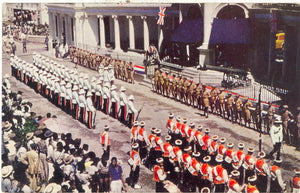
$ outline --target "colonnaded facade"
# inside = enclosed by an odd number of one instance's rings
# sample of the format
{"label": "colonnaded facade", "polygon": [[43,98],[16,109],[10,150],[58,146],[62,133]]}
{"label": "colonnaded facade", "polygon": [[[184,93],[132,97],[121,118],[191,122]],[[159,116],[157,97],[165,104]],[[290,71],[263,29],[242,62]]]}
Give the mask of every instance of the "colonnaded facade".
{"label": "colonnaded facade", "polygon": [[[299,97],[300,83],[300,4],[271,4],[239,3],[212,3],[180,4],[162,3],[158,4],[116,3],[69,3],[67,4],[47,4],[49,17],[49,26],[50,40],[61,41],[63,35],[67,44],[101,54],[107,54],[116,58],[133,61],[137,59],[142,63],[144,57],[142,51],[147,50],[150,44],[157,46],[161,57],[170,56],[175,60],[190,62],[196,65],[230,67],[251,70],[253,74],[271,84],[295,93]],[[160,5],[166,8],[163,26],[157,24],[158,14]]]}

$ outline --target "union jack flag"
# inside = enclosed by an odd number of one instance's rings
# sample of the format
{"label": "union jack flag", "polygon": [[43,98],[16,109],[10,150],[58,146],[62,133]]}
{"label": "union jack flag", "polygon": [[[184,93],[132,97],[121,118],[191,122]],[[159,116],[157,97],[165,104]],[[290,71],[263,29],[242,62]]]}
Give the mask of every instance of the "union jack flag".
{"label": "union jack flag", "polygon": [[166,8],[162,7],[161,8],[160,6],[158,15],[159,17],[157,21],[157,24],[160,25],[164,25],[164,21],[165,13]]}

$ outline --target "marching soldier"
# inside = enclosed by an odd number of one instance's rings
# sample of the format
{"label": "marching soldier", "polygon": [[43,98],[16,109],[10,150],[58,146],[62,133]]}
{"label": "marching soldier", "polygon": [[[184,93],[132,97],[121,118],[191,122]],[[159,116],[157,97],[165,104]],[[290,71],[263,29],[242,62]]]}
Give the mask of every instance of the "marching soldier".
{"label": "marching soldier", "polygon": [[197,86],[196,85],[194,81],[192,81],[192,82],[188,89],[188,97],[187,101],[188,99],[190,106],[191,104],[193,108],[194,107],[195,101],[195,90]]}
{"label": "marching soldier", "polygon": [[249,108],[253,106],[251,102],[250,102],[248,98],[247,99],[244,104],[243,107],[244,105],[244,110],[245,118],[244,116],[245,121],[245,125],[247,128],[247,124],[248,122],[248,127],[250,127],[251,119],[251,112]]}
{"label": "marching soldier", "polygon": [[169,97],[170,97],[170,81],[169,74],[170,73],[166,72],[166,75],[164,79],[164,91],[166,92],[166,96]]}
{"label": "marching soldier", "polygon": [[217,154],[218,152],[218,146],[219,146],[217,142],[218,141],[218,137],[217,135],[213,135],[212,138],[213,141],[211,142],[208,148],[208,153],[210,156],[212,160],[212,162],[214,162]]}
{"label": "marching soldier", "polygon": [[296,168],[295,170],[294,168],[295,176],[291,178],[290,184],[293,191],[293,193],[299,193],[300,189],[300,169],[298,168]]}
{"label": "marching soldier", "polygon": [[236,123],[239,119],[239,124],[243,123],[242,122],[242,117],[243,103],[240,97],[240,95],[238,95],[235,101],[235,109],[236,107],[235,113],[236,111],[235,116]]}
{"label": "marching soldier", "polygon": [[173,98],[177,100],[177,94],[178,80],[175,74],[173,76],[172,84],[171,89],[172,87],[172,94]]}
{"label": "marching soldier", "polygon": [[190,167],[188,169],[191,175],[191,184],[190,188],[191,192],[196,192],[196,187],[200,188],[199,189],[200,191],[201,184],[200,186],[199,181],[200,177],[199,179],[198,173],[200,172],[201,166],[200,161],[199,163],[200,153],[198,152],[193,152],[192,154],[192,158]]}
{"label": "marching soldier", "polygon": [[148,153],[147,147],[151,145],[150,144],[149,140],[147,136],[147,134],[144,128],[145,124],[144,120],[143,122],[142,120],[140,123],[140,128],[138,130],[138,140],[140,156],[142,161],[145,162],[145,159]]}
{"label": "marching soldier", "polygon": [[239,182],[238,183],[240,176],[240,172],[236,170],[233,170],[231,173],[231,178],[229,178],[228,185],[228,186],[229,189],[227,193],[231,193],[242,192],[242,191],[244,188],[244,186],[241,186]]}
{"label": "marching soldier", "polygon": [[[254,155],[253,157],[254,148],[250,147],[246,150],[249,152],[245,155],[244,163],[242,165],[244,169],[244,179],[247,180],[248,180],[248,178],[254,175],[255,175],[255,165],[256,161]],[[246,181],[247,183],[249,182],[247,181]]]}
{"label": "marching soldier", "polygon": [[255,168],[257,172],[258,179],[257,179],[259,183],[257,185],[258,190],[261,192],[270,192],[270,186],[271,174],[270,169],[268,165],[264,160],[265,154],[264,152],[259,152],[258,156],[260,157],[256,160],[255,167]]}
{"label": "marching soldier", "polygon": [[170,157],[174,157],[175,156],[174,154],[172,145],[170,144],[171,136],[169,135],[165,137],[166,142],[162,145],[162,149],[163,155],[162,154],[164,161],[164,168],[166,172],[170,172],[172,168],[171,167]]}
{"label": "marching soldier", "polygon": [[203,94],[202,94],[204,109],[204,114],[206,117],[207,119],[208,117],[208,113],[209,113],[208,109],[210,105],[210,101],[209,100],[210,96],[208,92],[207,91],[206,86],[203,86]]}
{"label": "marching soldier", "polygon": [[110,92],[109,87],[110,89],[110,83],[106,82],[105,84],[104,82],[103,93],[103,102],[104,100],[103,104],[104,102],[103,107],[103,109],[102,109],[105,114],[109,114],[109,104],[110,96]]}
{"label": "marching soldier", "polygon": [[56,106],[60,106],[61,104],[61,93],[60,82],[59,84],[60,79],[58,77],[54,79],[55,82],[54,89],[55,87],[54,92],[54,103]]}
{"label": "marching soldier", "polygon": [[156,158],[157,165],[154,166],[153,170],[154,174],[153,179],[156,183],[156,192],[168,192],[164,187],[164,183],[163,183],[164,181],[167,177],[167,175],[165,171],[164,172],[163,163],[163,158],[158,158],[157,160]]}
{"label": "marching soldier", "polygon": [[204,154],[202,154],[202,147],[204,144],[202,138],[203,137],[201,132],[203,127],[202,126],[198,126],[197,128],[197,132],[196,130],[194,136],[194,141],[196,148],[194,150],[196,149],[197,152],[200,152],[201,155],[200,155],[202,159],[204,156]]}
{"label": "marching soldier", "polygon": [[178,84],[177,93],[178,97],[179,95],[179,101],[182,101],[184,96],[183,93],[184,95],[183,87],[184,89],[184,83],[186,79],[187,78],[181,78],[181,76],[179,76]]}
{"label": "marching soldier", "polygon": [[275,159],[273,165],[271,167],[271,185],[270,192],[284,192],[284,191],[286,188],[286,184],[283,182],[282,175],[280,168],[279,168],[282,162],[282,160],[280,159]]}
{"label": "marching soldier", "polygon": [[156,135],[154,140],[155,144],[154,153],[154,158],[156,159],[162,157],[163,142],[161,138],[161,131],[160,129],[156,129],[155,132]]}
{"label": "marching soldier", "polygon": [[226,103],[227,115],[228,120],[232,119],[231,120],[233,123],[234,121],[234,112],[233,110],[234,98],[232,97],[232,93],[228,93],[228,96],[226,100],[225,99]]}
{"label": "marching soldier", "polygon": [[232,165],[233,169],[239,171],[240,175],[238,182],[241,184],[244,184],[245,181],[244,176],[244,171],[242,165],[244,163],[245,155],[243,151],[244,148],[244,144],[243,143],[239,143],[238,146],[239,150],[238,150],[235,155],[234,153]]}
{"label": "marching soldier", "polygon": [[137,142],[138,138],[138,122],[136,121],[133,122],[133,127],[131,129],[131,142],[132,144]]}
{"label": "marching soldier", "polygon": [[[66,111],[66,83],[65,81],[61,81],[60,85],[60,89],[61,105],[61,109],[65,111]],[[70,85],[71,87],[70,83],[68,83],[68,87]]]}
{"label": "marching soldier", "polygon": [[130,154],[130,158],[128,162],[131,168],[130,174],[129,177],[129,184],[132,188],[139,189],[141,188],[141,186],[137,184],[139,176],[140,169],[140,165],[141,161],[140,155],[138,151],[139,146],[138,143],[134,143],[132,146],[132,150]]}
{"label": "marching soldier", "polygon": [[[71,113],[73,109],[72,102],[73,104],[72,99],[72,92],[71,85],[69,82],[66,86],[66,94],[65,98],[66,102],[66,110],[68,114],[72,114]],[[73,89],[75,87],[74,85]]]}
{"label": "marching soldier", "polygon": [[126,90],[123,85],[122,87],[121,85],[119,98],[120,102],[120,114],[119,118],[120,116],[120,121],[123,123],[125,123],[127,112],[127,105],[128,103],[127,98],[125,92]]}
{"label": "marching soldier", "polygon": [[185,130],[185,131],[187,138],[185,141],[191,146],[193,151],[195,152],[196,151],[195,144],[195,140],[194,140],[196,130],[195,132],[195,123],[193,122],[192,121],[189,125],[189,129],[187,126]]}
{"label": "marching soldier", "polygon": [[127,83],[128,79],[128,70],[127,69],[129,64],[127,64],[129,63],[124,61],[123,70],[124,81],[126,81]]}
{"label": "marching soldier", "polygon": [[214,86],[210,93],[210,99],[211,109],[211,113],[213,113],[214,115],[216,108],[216,101],[218,94],[215,87]]}
{"label": "marching soldier", "polygon": [[110,85],[113,85],[115,79],[113,67],[111,64],[109,64],[108,69],[108,74]]}
{"label": "marching soldier", "polygon": [[168,120],[166,124],[166,128],[168,132],[169,135],[171,135],[172,131],[173,128],[175,123],[174,124],[173,117],[174,119],[174,114],[173,113],[169,113],[169,115],[167,116],[169,116]]}
{"label": "marching soldier", "polygon": [[111,108],[110,115],[115,118],[117,119],[118,117],[118,101],[119,101],[116,90],[117,87],[114,85],[112,85],[111,90]]}
{"label": "marching soldier", "polygon": [[86,122],[86,104],[85,91],[81,89],[79,92],[79,99],[78,103],[80,110],[80,112],[79,121],[83,123],[84,125]]}
{"label": "marching soldier", "polygon": [[188,104],[188,89],[191,84],[189,80],[187,79],[185,79],[183,86],[183,100],[185,104]]}
{"label": "marching soldier", "polygon": [[181,121],[181,117],[179,116],[176,117],[176,122],[173,127],[171,137],[174,139],[172,140],[176,140],[180,138],[180,134],[181,124],[182,126]]}
{"label": "marching soldier", "polygon": [[97,98],[96,100],[96,93],[95,95],[96,91],[96,87],[97,83],[96,81],[96,77],[92,77],[90,87],[91,85],[91,90],[90,90],[92,93],[92,100],[95,107],[96,107],[97,103],[96,102]]}
{"label": "marching soldier", "polygon": [[132,95],[131,94],[128,98],[129,102],[128,103],[128,126],[131,127],[132,127],[132,125],[135,119],[135,115],[136,117],[138,112],[134,106],[134,96]]}
{"label": "marching soldier", "polygon": [[208,155],[208,148],[211,142],[211,139],[209,133],[210,133],[210,129],[208,128],[206,129],[205,130],[205,134],[202,138],[202,145],[203,143],[202,147],[201,152],[203,155],[204,156]]}
{"label": "marching soldier", "polygon": [[160,93],[164,96],[165,94],[164,85],[164,81],[165,77],[161,70],[160,69],[159,82],[159,89]]}
{"label": "marching soldier", "polygon": [[83,89],[85,90],[85,94],[87,94],[87,93],[91,88],[89,81],[89,78],[87,73],[84,77],[83,84]]}
{"label": "marching soldier", "polygon": [[78,89],[79,89],[77,85],[75,85],[72,89],[72,111],[73,119],[74,117],[77,121],[78,120],[79,106],[79,102]]}
{"label": "marching soldier", "polygon": [[199,181],[200,186],[199,189],[201,189],[205,187],[209,187],[207,188],[211,189],[213,181],[213,173],[212,175],[213,169],[209,164],[211,160],[211,157],[209,156],[205,156],[203,159],[203,163],[200,168],[200,172],[199,173],[201,177],[200,177],[201,179]]}
{"label": "marching soldier", "polygon": [[257,179],[256,175],[251,175],[253,176],[249,176],[247,180],[248,182],[248,184],[246,186],[244,191],[246,192],[244,193],[259,193],[259,191],[256,186],[256,183]]}
{"label": "marching soldier", "polygon": [[202,109],[202,103],[203,105],[202,101],[203,103],[202,98],[203,94],[202,85],[203,84],[198,83],[196,89],[196,93],[197,107],[198,109]]}
{"label": "marching soldier", "polygon": [[282,124],[281,126],[282,121],[280,121],[280,117],[279,117],[274,121],[274,125],[270,128],[270,134],[271,140],[273,144],[273,150],[269,153],[269,157],[272,159],[274,159],[273,154],[276,153],[277,153],[276,158],[278,161],[280,158],[280,156],[281,144],[283,140],[283,131]]}
{"label": "marching soldier", "polygon": [[226,169],[222,166],[223,159],[222,159],[218,157],[217,156],[216,160],[218,164],[214,167],[212,172],[213,176],[214,188],[214,192],[224,192],[225,190],[225,184],[227,184],[229,180],[228,178],[228,174]]}
{"label": "marching soldier", "polygon": [[110,154],[110,139],[108,134],[109,128],[109,126],[107,125],[104,126],[104,132],[103,130],[100,136],[100,142],[102,146],[103,150],[103,153],[102,157],[103,159],[107,159],[108,161]]}
{"label": "marching soldier", "polygon": [[102,85],[102,80],[103,82],[102,78],[99,78],[96,84],[95,91],[96,98],[95,99],[95,104],[96,104],[95,106],[97,110],[102,110],[102,98],[103,94]]}
{"label": "marching soldier", "polygon": [[225,161],[224,164],[224,168],[227,169],[228,173],[232,173],[231,172],[233,169],[232,165],[234,154],[235,156],[235,151],[233,149],[234,144],[232,143],[228,143],[227,146],[226,154],[224,160]]}
{"label": "marching soldier", "polygon": [[183,156],[183,169],[184,167],[183,174],[183,190],[184,192],[188,192],[190,191],[191,177],[192,177],[189,171],[188,170],[188,169],[191,165],[192,158],[191,156],[192,152],[192,148],[193,147],[189,146],[185,148],[184,149],[185,154],[184,152]]}
{"label": "marching soldier", "polygon": [[87,93],[86,105],[86,109],[88,114],[88,118],[87,125],[89,129],[93,129],[94,127],[94,123],[96,114],[96,110],[93,104],[92,97],[92,93],[90,92]]}
{"label": "marching soldier", "polygon": [[266,121],[267,129],[267,133],[269,133],[271,127],[272,127],[274,119],[275,109],[271,102],[269,102],[268,105],[269,105],[267,110]]}
{"label": "marching soldier", "polygon": [[155,164],[156,160],[155,159],[155,149],[156,145],[155,141],[156,135],[155,130],[156,132],[156,128],[152,128],[151,131],[151,133],[148,138],[150,143],[150,149],[148,159],[149,163],[148,168],[151,169],[152,169],[152,168]]}

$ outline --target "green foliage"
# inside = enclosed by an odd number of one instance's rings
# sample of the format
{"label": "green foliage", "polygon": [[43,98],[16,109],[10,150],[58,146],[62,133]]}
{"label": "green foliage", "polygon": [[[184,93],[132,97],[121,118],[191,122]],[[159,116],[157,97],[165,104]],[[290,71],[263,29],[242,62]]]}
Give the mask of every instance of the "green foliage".
{"label": "green foliage", "polygon": [[16,140],[19,141],[25,146],[27,142],[26,137],[26,135],[27,133],[36,131],[38,126],[32,119],[26,119],[24,126],[24,128],[20,127],[22,126],[20,125],[17,127],[15,133],[16,131]]}

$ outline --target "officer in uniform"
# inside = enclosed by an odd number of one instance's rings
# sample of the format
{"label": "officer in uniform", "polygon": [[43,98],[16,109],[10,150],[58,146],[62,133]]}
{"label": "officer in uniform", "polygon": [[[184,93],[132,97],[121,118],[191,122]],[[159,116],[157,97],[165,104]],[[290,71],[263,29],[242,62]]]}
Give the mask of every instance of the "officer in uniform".
{"label": "officer in uniform", "polygon": [[198,187],[200,191],[200,187],[199,180],[200,178],[198,174],[200,170],[201,166],[200,159],[200,153],[198,152],[193,152],[192,154],[192,158],[190,167],[188,169],[191,175],[191,182],[190,191],[192,192],[196,192],[196,187]]}
{"label": "officer in uniform", "polygon": [[224,160],[224,168],[227,169],[228,173],[232,173],[231,172],[233,169],[232,165],[233,159],[234,156],[236,152],[233,149],[234,144],[230,142],[230,143],[227,144],[227,148]]}
{"label": "officer in uniform", "polygon": [[187,78],[181,78],[181,76],[179,76],[178,86],[177,93],[178,97],[179,95],[179,101],[182,101],[184,97],[184,83],[186,79]]}
{"label": "officer in uniform", "polygon": [[156,191],[157,193],[164,192],[168,192],[164,187],[164,183],[163,183],[167,177],[167,175],[165,171],[164,172],[163,163],[163,158],[158,158],[157,160],[156,158],[157,165],[154,166],[153,171],[154,172],[153,179],[156,183]]}
{"label": "officer in uniform", "polygon": [[244,116],[245,121],[245,125],[247,128],[247,124],[248,122],[248,127],[250,127],[251,119],[251,112],[249,108],[250,107],[252,107],[253,106],[251,102],[250,102],[248,98],[247,98],[243,106],[244,106],[244,110],[245,118]]}
{"label": "officer in uniform", "polygon": [[112,64],[114,69],[114,75],[118,80],[119,76],[119,60],[113,60]]}
{"label": "officer in uniform", "polygon": [[267,110],[266,121],[267,129],[267,133],[269,133],[271,127],[272,127],[274,119],[275,109],[271,102],[269,102],[268,105],[269,105]]}
{"label": "officer in uniform", "polygon": [[164,86],[164,81],[165,77],[161,70],[160,69],[159,82],[159,92],[160,90],[159,94],[160,92],[164,97],[165,93]]}
{"label": "officer in uniform", "polygon": [[60,79],[57,77],[53,80],[55,81],[54,90],[54,103],[56,106],[60,106],[61,104],[61,97],[60,92],[61,94],[60,86],[60,82],[59,84]]}
{"label": "officer in uniform", "polygon": [[[66,103],[66,110],[68,114],[72,114],[71,113],[73,109],[72,102],[72,90],[71,88],[72,86],[69,82],[66,86],[66,93],[65,97]],[[75,87],[74,85],[73,89]]]}
{"label": "officer in uniform", "polygon": [[80,110],[80,112],[79,121],[83,123],[84,125],[86,122],[86,103],[85,92],[82,88],[79,92],[79,99],[78,103]]}
{"label": "officer in uniform", "polygon": [[228,182],[229,181],[228,176],[227,170],[222,166],[223,159],[219,157],[217,157],[216,160],[218,165],[214,166],[212,170],[213,178],[214,188],[214,192],[224,192],[225,190],[225,186]]}
{"label": "officer in uniform", "polygon": [[239,171],[240,175],[239,179],[238,180],[239,184],[244,184],[245,181],[244,176],[244,171],[242,165],[244,162],[245,157],[245,153],[243,152],[244,146],[244,144],[243,143],[239,143],[238,146],[239,150],[233,155],[233,160],[232,165],[233,169]]}
{"label": "officer in uniform", "polygon": [[236,123],[239,119],[239,124],[243,123],[242,122],[242,117],[243,103],[240,97],[240,95],[237,95],[235,102],[235,117]]}
{"label": "officer in uniform", "polygon": [[276,159],[279,160],[280,158],[281,142],[282,144],[283,138],[283,134],[282,121],[281,122],[280,117],[278,117],[274,122],[273,126],[270,129],[270,135],[273,145],[273,150],[269,153],[269,157],[272,159],[274,159],[273,154],[277,152],[277,154]]}
{"label": "officer in uniform", "polygon": [[116,90],[117,87],[114,85],[112,85],[111,88],[111,106],[110,115],[115,118],[117,119],[118,117],[118,103],[119,101]]}
{"label": "officer in uniform", "polygon": [[128,70],[129,79],[132,84],[134,84],[134,68],[132,62],[129,62],[128,65],[127,72]]}
{"label": "officer in uniform", "polygon": [[158,68],[156,68],[154,74],[154,82],[155,92],[159,93],[159,82],[160,72]]}
{"label": "officer in uniform", "polygon": [[139,189],[141,188],[141,186],[137,184],[139,176],[140,169],[140,165],[141,161],[140,155],[138,151],[139,146],[138,143],[134,143],[132,146],[132,150],[130,154],[130,158],[128,162],[130,166],[131,169],[129,177],[129,184],[132,188]]}
{"label": "officer in uniform", "polygon": [[232,96],[232,92],[231,94],[229,91],[227,99],[224,101],[226,101],[227,117],[228,120],[231,119],[231,122],[234,122],[234,113],[233,109],[234,99]]}
{"label": "officer in uniform", "polygon": [[173,98],[177,100],[177,91],[178,83],[178,79],[174,73],[172,83],[171,89],[172,87],[172,94]]}
{"label": "officer in uniform", "polygon": [[87,125],[89,129],[93,129],[95,128],[94,125],[95,118],[96,114],[96,110],[93,104],[92,98],[92,94],[93,93],[89,92],[87,94],[86,104],[86,108],[88,116]]}
{"label": "officer in uniform", "polygon": [[271,185],[270,192],[284,192],[286,188],[286,184],[283,182],[282,175],[280,168],[279,168],[282,162],[282,160],[280,159],[276,159],[273,161],[273,165],[271,167]]}
{"label": "officer in uniform", "polygon": [[110,139],[108,134],[109,128],[109,126],[107,125],[104,126],[104,131],[101,132],[100,138],[100,142],[102,146],[103,150],[103,153],[102,158],[108,160],[110,155]]}
{"label": "officer in uniform", "polygon": [[[254,148],[250,147],[246,150],[249,152],[245,155],[244,163],[242,165],[244,169],[244,179],[246,180],[248,180],[249,177],[255,175],[255,166],[256,160],[254,156],[253,157]],[[245,181],[247,182],[249,181]]]}
{"label": "officer in uniform", "polygon": [[175,124],[173,120],[174,116],[174,114],[173,113],[169,113],[168,117],[169,117],[166,124],[166,128],[168,132],[169,136],[170,135],[172,134],[172,130],[174,126],[174,124]]}
{"label": "officer in uniform", "polygon": [[131,94],[128,98],[129,102],[128,103],[128,126],[131,128],[136,116],[138,112],[134,106],[134,96],[132,95]]}
{"label": "officer in uniform", "polygon": [[166,96],[169,97],[170,97],[170,81],[169,74],[170,73],[166,72],[166,75],[164,79],[164,89],[166,93]]}
{"label": "officer in uniform", "polygon": [[253,176],[249,176],[247,179],[248,183],[245,188],[244,192],[247,193],[258,193],[260,192],[256,186],[256,183],[257,179],[256,175],[251,175]]}
{"label": "officer in uniform", "polygon": [[293,193],[299,193],[300,189],[300,168],[296,168],[295,170],[294,168],[295,175],[291,178],[290,183],[290,185],[293,191]]}
{"label": "officer in uniform", "polygon": [[289,105],[283,105],[283,113],[281,119],[282,117],[282,123],[284,135],[284,140],[287,141],[288,144],[291,144],[291,134],[289,129],[288,128],[288,124],[290,120],[294,118],[292,113],[289,111],[288,106]]}
{"label": "officer in uniform", "polygon": [[209,187],[207,188],[211,189],[213,181],[213,176],[212,171],[213,173],[213,167],[209,164],[211,160],[211,157],[209,156],[205,156],[203,159],[203,163],[200,168],[200,173],[199,171],[200,176],[199,185],[200,183],[199,189],[201,189],[205,187]]}
{"label": "officer in uniform", "polygon": [[103,93],[102,86],[102,78],[99,78],[96,83],[95,90],[95,96],[96,94],[95,101],[95,106],[97,110],[102,110],[102,97]]}
{"label": "officer in uniform", "polygon": [[172,145],[170,144],[171,136],[169,135],[165,137],[166,142],[162,145],[162,149],[163,155],[162,154],[164,161],[164,168],[167,173],[171,171],[172,167],[170,166],[172,166],[170,161],[170,157],[174,157],[175,156],[174,154]]}
{"label": "officer in uniform", "polygon": [[190,80],[186,79],[185,80],[183,86],[183,100],[185,104],[188,104],[188,91],[190,84],[191,86]]}
{"label": "officer in uniform", "polygon": [[[66,103],[66,83],[63,79],[60,83],[60,93],[61,101],[61,105],[60,105],[62,110],[66,111],[67,110],[66,106],[67,108]],[[71,85],[69,82],[67,86],[70,87],[71,87]]]}
{"label": "officer in uniform", "polygon": [[127,103],[128,105],[127,97],[125,93],[126,90],[124,86],[121,86],[120,91],[119,89],[120,93],[119,97],[120,103],[120,110],[119,108],[120,114],[120,121],[123,123],[125,123],[126,119],[127,111]]}
{"label": "officer in uniform", "polygon": [[138,121],[134,121],[133,123],[133,127],[131,129],[131,142],[132,144],[137,142],[138,140],[138,124],[139,126]]}
{"label": "officer in uniform", "polygon": [[191,165],[192,158],[191,156],[192,152],[192,148],[193,147],[189,146],[185,148],[184,149],[185,154],[184,152],[183,156],[183,190],[184,192],[188,192],[190,191],[191,179],[192,177],[189,171],[188,170],[188,169]]}
{"label": "officer in uniform", "polygon": [[258,157],[260,157],[256,160],[255,167],[255,168],[257,172],[258,179],[257,179],[259,183],[257,185],[258,190],[261,192],[270,192],[270,186],[271,174],[270,169],[268,165],[264,160],[265,154],[264,152],[259,152]]}
{"label": "officer in uniform", "polygon": [[78,120],[79,106],[79,100],[78,89],[79,89],[77,85],[75,85],[72,89],[72,113],[73,119],[74,117],[77,121]]}
{"label": "officer in uniform", "polygon": [[148,168],[152,170],[152,168],[155,164],[156,163],[155,156],[155,149],[156,145],[155,141],[156,135],[155,130],[156,132],[156,128],[153,127],[151,130],[151,133],[148,138],[149,140],[150,145],[150,149],[148,159]]}
{"label": "officer in uniform", "polygon": [[198,83],[196,88],[196,92],[195,95],[196,93],[197,107],[198,109],[202,109],[202,105],[203,103],[202,98],[203,92],[202,88],[202,84]]}
{"label": "officer in uniform", "polygon": [[215,87],[214,86],[210,93],[210,99],[211,109],[211,113],[215,113],[216,107],[216,101],[218,94]]}
{"label": "officer in uniform", "polygon": [[217,97],[217,101],[218,111],[220,112],[218,112],[220,116],[225,118],[225,99],[224,92],[221,90]]}
{"label": "officer in uniform", "polygon": [[242,192],[242,191],[244,188],[244,186],[241,186],[240,182],[239,184],[240,172],[236,170],[233,170],[231,173],[231,177],[229,178],[228,185],[228,192],[226,193],[231,193]]}
{"label": "officer in uniform", "polygon": [[195,90],[197,86],[196,85],[194,81],[192,81],[192,82],[188,89],[188,97],[187,101],[188,99],[190,106],[191,104],[193,108],[194,107],[195,97]]}
{"label": "officer in uniform", "polygon": [[105,84],[104,82],[103,93],[103,99],[104,103],[103,105],[103,109],[102,109],[105,114],[109,114],[109,109],[110,93],[110,83],[106,82]]}
{"label": "officer in uniform", "polygon": [[139,150],[141,159],[145,164],[145,159],[147,156],[148,152],[147,147],[150,146],[150,143],[148,139],[147,134],[144,128],[145,124],[144,120],[143,122],[142,120],[140,123],[140,128],[138,130],[138,135],[137,139],[138,137]]}
{"label": "officer in uniform", "polygon": [[203,92],[202,96],[204,109],[204,114],[206,117],[207,119],[208,117],[208,113],[209,113],[208,109],[210,105],[210,101],[209,100],[210,96],[206,89],[206,86],[203,86]]}

